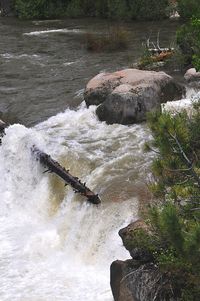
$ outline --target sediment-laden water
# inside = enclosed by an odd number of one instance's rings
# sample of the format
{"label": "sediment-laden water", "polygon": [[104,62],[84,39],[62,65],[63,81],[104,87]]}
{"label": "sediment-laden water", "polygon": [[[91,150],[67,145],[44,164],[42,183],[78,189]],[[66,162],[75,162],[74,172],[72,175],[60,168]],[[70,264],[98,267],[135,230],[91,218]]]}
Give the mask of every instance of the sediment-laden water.
{"label": "sediment-laden water", "polygon": [[[95,107],[86,108],[82,98],[85,83],[94,75],[102,70],[114,70],[127,66],[127,58],[130,53],[136,58],[141,48],[141,39],[146,39],[148,24],[125,24],[127,28],[133,36],[131,50],[115,54],[91,54],[84,49],[83,34],[91,28],[92,21],[48,21],[22,22],[11,19],[0,19],[1,40],[0,45],[0,91],[1,95],[0,108],[3,117],[14,118],[25,125],[15,124],[7,129],[0,148],[0,301],[112,301],[109,280],[109,268],[112,260],[128,258],[128,254],[124,248],[118,234],[118,230],[137,217],[138,198],[143,197],[143,191],[148,180],[149,166],[152,156],[143,152],[144,141],[151,137],[145,124],[129,126],[117,125],[109,125],[99,122],[95,114]],[[48,153],[100,195],[103,203],[97,207],[87,203],[84,198],[75,195],[70,187],[64,187],[64,183],[54,175],[46,173],[31,152],[31,148],[34,144],[43,151]],[[108,26],[100,20],[92,29],[97,31],[104,30]],[[155,34],[159,25],[151,24]],[[171,26],[173,33],[175,25]]]}
{"label": "sediment-laden water", "polygon": [[[0,300],[36,301],[41,300],[66,300],[73,301],[84,300],[91,301],[95,299],[101,301],[112,300],[109,284],[109,267],[111,262],[116,259],[128,258],[128,254],[123,247],[118,234],[118,230],[137,217],[137,203],[138,185],[142,181],[144,170],[148,170],[149,158],[143,154],[143,149],[144,138],[148,138],[148,134],[144,127],[137,125],[130,127],[119,125],[107,125],[98,121],[94,112],[95,106],[87,109],[83,105],[75,111],[69,109],[30,129],[18,124],[11,126],[7,129],[0,148],[0,197],[1,201],[0,222]],[[73,174],[79,176],[90,187],[101,196],[102,204],[97,207],[86,203],[83,197],[75,196],[71,188],[64,187],[64,183],[54,175],[44,174],[44,170],[36,160],[31,152],[31,147],[34,143],[42,150],[50,154],[63,165]]]}

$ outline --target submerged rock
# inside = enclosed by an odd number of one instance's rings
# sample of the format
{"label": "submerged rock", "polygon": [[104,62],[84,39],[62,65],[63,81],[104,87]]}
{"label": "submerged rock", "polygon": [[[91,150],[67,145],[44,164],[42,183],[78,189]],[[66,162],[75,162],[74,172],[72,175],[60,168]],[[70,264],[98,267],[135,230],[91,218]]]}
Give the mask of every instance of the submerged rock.
{"label": "submerged rock", "polygon": [[92,105],[99,105],[96,112],[101,121],[105,121],[109,124],[115,123],[126,124],[130,124],[146,120],[146,113],[159,108],[161,103],[182,98],[183,88],[174,81],[172,77],[163,72],[147,71],[135,69],[127,69],[111,73],[102,73],[96,76],[87,84],[84,96],[87,106]]}

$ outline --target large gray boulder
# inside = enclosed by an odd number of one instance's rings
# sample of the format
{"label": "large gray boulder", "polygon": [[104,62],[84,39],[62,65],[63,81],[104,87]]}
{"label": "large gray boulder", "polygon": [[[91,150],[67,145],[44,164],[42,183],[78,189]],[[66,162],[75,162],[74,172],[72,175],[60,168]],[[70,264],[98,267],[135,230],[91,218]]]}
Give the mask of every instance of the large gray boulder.
{"label": "large gray boulder", "polygon": [[184,92],[183,88],[174,81],[172,77],[163,72],[147,71],[135,69],[127,69],[111,73],[101,73],[90,80],[86,87],[84,94],[84,98],[87,106],[94,105],[99,105],[96,112],[100,120],[105,121],[110,124],[115,123],[130,124],[146,120],[146,113],[159,108],[161,103],[174,100],[180,99]]}

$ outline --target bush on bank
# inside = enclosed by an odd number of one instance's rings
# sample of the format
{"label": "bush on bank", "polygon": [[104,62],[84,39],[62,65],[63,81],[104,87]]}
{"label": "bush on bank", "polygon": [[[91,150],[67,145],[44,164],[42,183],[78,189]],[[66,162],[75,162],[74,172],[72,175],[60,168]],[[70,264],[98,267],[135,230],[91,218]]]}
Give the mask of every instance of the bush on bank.
{"label": "bush on bank", "polygon": [[15,4],[15,8],[17,13],[20,18],[24,18],[28,19],[33,18],[41,18],[58,17],[67,16],[74,17],[87,16],[108,18],[115,19],[123,19],[128,20],[132,19],[145,20],[154,20],[161,19],[166,17],[166,12],[168,5],[168,0],[159,0],[161,1],[153,0],[95,0],[97,1],[89,0],[22,0],[14,0]]}
{"label": "bush on bank", "polygon": [[154,194],[158,200],[157,205],[153,205],[144,217],[149,228],[148,232],[141,229],[139,235],[134,236],[129,243],[134,247],[144,249],[151,254],[151,258],[159,267],[162,272],[171,280],[168,284],[176,300],[185,301],[196,301],[200,300],[200,159],[200,105],[196,104],[194,108],[194,114],[192,118],[187,116],[185,112],[172,116],[167,113],[155,113],[150,115],[149,120],[149,125],[153,134],[153,142],[147,147],[156,151],[157,155],[153,163],[152,169],[154,177],[154,181],[150,186]]}
{"label": "bush on bank", "polygon": [[191,18],[196,16],[200,16],[200,5],[199,0],[178,0],[177,3],[177,8],[178,12],[180,15],[182,19],[187,20],[191,19]]}
{"label": "bush on bank", "polygon": [[187,65],[192,64],[199,72],[200,68],[200,14],[198,18],[194,18],[190,21],[182,26],[177,32],[177,43],[179,46],[183,54],[185,61],[186,66]]}

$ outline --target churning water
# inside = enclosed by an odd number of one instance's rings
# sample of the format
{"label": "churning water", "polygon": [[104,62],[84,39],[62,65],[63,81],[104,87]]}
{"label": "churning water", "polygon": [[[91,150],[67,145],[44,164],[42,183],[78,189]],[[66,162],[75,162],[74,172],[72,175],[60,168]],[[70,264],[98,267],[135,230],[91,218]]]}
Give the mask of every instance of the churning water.
{"label": "churning water", "polygon": [[[32,128],[17,124],[11,126],[7,129],[0,150],[0,301],[112,301],[109,280],[109,268],[112,260],[128,258],[128,254],[124,248],[118,234],[118,230],[136,218],[138,198],[143,193],[147,177],[150,157],[142,152],[145,139],[149,139],[149,133],[145,125],[124,126],[120,125],[107,125],[98,121],[95,114],[95,107],[86,108],[84,104],[80,104],[84,85],[92,76],[103,70],[112,70],[126,66],[129,52],[113,54],[90,54],[84,49],[82,33],[91,28],[91,21],[86,25],[85,21],[68,21],[42,22],[38,21],[31,23],[0,19],[0,62],[1,66],[0,83],[1,100],[0,109],[2,117],[11,115]],[[43,168],[31,153],[31,148],[34,144],[43,151],[49,154],[73,174],[77,176],[101,197],[103,203],[97,207],[87,203],[82,197],[75,195],[70,187],[64,187],[64,183],[54,175],[45,173]],[[145,42],[147,24],[124,25],[133,36],[131,52],[137,55],[141,52],[141,37]],[[105,30],[106,25],[101,22],[94,30]],[[160,25],[150,25],[156,32]],[[65,112],[56,114],[67,108]],[[169,30],[168,25],[164,30]]]}
{"label": "churning water", "polygon": [[[89,301],[97,300],[101,301],[112,300],[109,284],[109,267],[112,261],[116,259],[128,258],[128,254],[123,247],[117,232],[130,221],[135,219],[137,214],[137,192],[134,184],[141,179],[145,169],[148,165],[148,158],[143,153],[142,149],[145,137],[149,138],[144,126],[137,125],[129,127],[121,125],[107,125],[98,121],[94,112],[95,107],[85,108],[83,104],[75,111],[69,109],[30,129],[18,124],[11,126],[7,129],[0,148],[0,197],[1,201],[0,222],[0,300],[5,301],[15,300],[26,301],[55,300],[78,301],[82,300]],[[73,174],[79,176],[87,185],[101,196],[102,204],[98,207],[88,204],[82,197],[75,195],[71,189],[64,187],[64,183],[54,175],[44,174],[44,170],[35,159],[30,150],[33,143],[42,150],[50,154],[63,165]]]}

